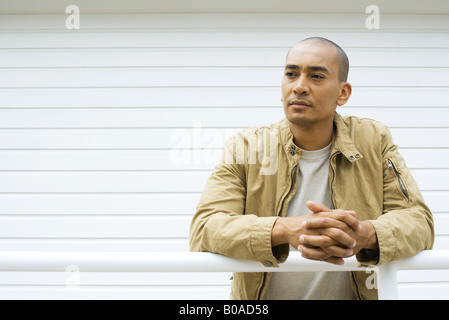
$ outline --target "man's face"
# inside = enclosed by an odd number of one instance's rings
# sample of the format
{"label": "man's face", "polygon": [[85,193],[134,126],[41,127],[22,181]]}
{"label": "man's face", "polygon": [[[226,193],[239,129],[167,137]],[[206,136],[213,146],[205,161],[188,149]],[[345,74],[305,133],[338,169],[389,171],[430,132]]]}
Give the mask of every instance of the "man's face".
{"label": "man's face", "polygon": [[334,47],[314,41],[305,41],[292,48],[287,56],[282,84],[282,99],[285,113],[288,120],[293,124],[303,127],[309,127],[321,123],[332,123],[337,104],[340,105],[345,103],[347,99],[342,102],[341,95],[345,82],[340,82],[338,78],[338,67],[337,52]]}

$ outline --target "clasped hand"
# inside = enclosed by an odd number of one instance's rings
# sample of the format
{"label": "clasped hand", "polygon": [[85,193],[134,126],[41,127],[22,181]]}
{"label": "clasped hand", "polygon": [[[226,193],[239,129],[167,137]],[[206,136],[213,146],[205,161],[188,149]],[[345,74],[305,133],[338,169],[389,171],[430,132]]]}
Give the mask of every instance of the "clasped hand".
{"label": "clasped hand", "polygon": [[304,216],[278,219],[273,229],[272,236],[272,245],[287,243],[300,250],[302,257],[313,260],[319,260],[340,265],[344,263],[343,259],[357,254],[362,248],[377,249],[377,241],[374,228],[370,222],[357,220],[355,211],[338,209],[332,210],[323,205],[308,201],[307,206],[312,212]]}

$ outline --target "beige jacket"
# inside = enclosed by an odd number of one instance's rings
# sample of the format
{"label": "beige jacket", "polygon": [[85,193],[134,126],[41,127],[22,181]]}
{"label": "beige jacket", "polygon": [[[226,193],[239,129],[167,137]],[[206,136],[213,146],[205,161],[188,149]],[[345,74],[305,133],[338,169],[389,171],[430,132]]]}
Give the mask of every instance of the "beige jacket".
{"label": "beige jacket", "polygon": [[[289,250],[287,244],[271,248],[271,231],[276,218],[286,215],[289,203],[297,189],[297,165],[302,152],[295,144],[286,118],[278,123],[268,126],[243,130],[227,140],[223,155],[206,184],[190,227],[190,247],[192,251],[206,251],[241,259],[259,260],[263,265],[276,267],[287,259]],[[334,120],[335,133],[332,144],[329,171],[329,183],[334,207],[356,211],[358,220],[368,220],[375,226],[380,252],[374,256],[363,250],[356,256],[361,265],[376,265],[416,254],[424,249],[431,249],[434,241],[433,217],[425,203],[416,183],[394,143],[387,127],[373,120],[350,117],[343,117],[336,113]],[[272,273],[250,273],[234,273],[231,294],[232,299],[264,299]],[[351,281],[355,295],[360,299],[377,299],[377,290],[367,288],[366,279],[372,273],[362,272],[351,272]]]}

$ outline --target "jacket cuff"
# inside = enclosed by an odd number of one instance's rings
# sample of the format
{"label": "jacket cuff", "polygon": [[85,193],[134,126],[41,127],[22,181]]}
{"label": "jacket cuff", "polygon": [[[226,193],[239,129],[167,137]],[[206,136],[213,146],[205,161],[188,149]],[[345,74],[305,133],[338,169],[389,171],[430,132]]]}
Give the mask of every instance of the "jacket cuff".
{"label": "jacket cuff", "polygon": [[[397,244],[396,239],[392,231],[387,222],[382,221],[378,219],[379,220],[368,220],[373,225],[375,229],[378,242],[379,252],[377,261],[364,254],[363,249],[357,257],[360,263],[367,265],[380,265],[384,263],[392,261],[396,253]],[[362,261],[366,259],[368,261]]]}
{"label": "jacket cuff", "polygon": [[283,246],[283,245],[272,248],[271,243],[271,235],[274,224],[279,217],[276,216],[272,217],[258,217],[252,227],[251,234],[250,243],[251,249],[253,253],[254,260],[259,261],[265,266],[270,267],[278,267],[281,262],[285,261],[286,257],[285,252],[284,254],[285,249],[283,247],[286,247],[287,254],[288,256],[288,246]]}

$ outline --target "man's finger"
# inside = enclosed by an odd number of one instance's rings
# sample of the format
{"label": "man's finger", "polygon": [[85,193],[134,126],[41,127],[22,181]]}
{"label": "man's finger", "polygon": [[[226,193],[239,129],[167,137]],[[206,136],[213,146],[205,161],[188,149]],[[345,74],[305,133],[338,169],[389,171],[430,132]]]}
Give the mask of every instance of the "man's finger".
{"label": "man's finger", "polygon": [[328,208],[328,207],[323,204],[319,204],[312,201],[307,201],[307,208],[313,212],[315,213],[322,212],[328,212],[332,210]]}
{"label": "man's finger", "polygon": [[301,244],[305,245],[309,247],[320,247],[320,248],[333,246],[338,244],[338,242],[331,238],[325,235],[308,235],[302,234],[299,239]]}
{"label": "man's finger", "polygon": [[302,226],[309,229],[314,228],[320,228],[331,227],[344,228],[344,224],[350,227],[355,231],[360,230],[361,226],[360,222],[351,214],[343,210],[335,210],[330,212],[321,212],[320,215],[315,218],[311,218],[306,220],[302,223]]}
{"label": "man's finger", "polygon": [[345,232],[340,229],[336,228],[325,228],[323,229],[314,229],[320,233],[316,234],[307,235],[309,234],[304,234],[300,236],[300,243],[307,245],[321,248],[336,245],[346,248],[354,248],[356,245],[356,240]]}
{"label": "man's finger", "polygon": [[[323,204],[319,204],[312,201],[307,201],[307,208],[313,212],[313,213],[326,212],[331,212],[336,210],[334,210],[332,210]],[[351,210],[342,210],[349,214],[353,216],[357,215],[356,214],[356,212]],[[337,210],[341,210],[342,209],[337,209]]]}
{"label": "man's finger", "polygon": [[332,210],[332,214],[330,216],[331,218],[339,220],[344,222],[348,225],[352,227],[355,231],[359,230],[361,227],[358,219],[355,217],[357,212],[348,210],[336,209],[337,210]]}
{"label": "man's finger", "polygon": [[[352,250],[340,248],[336,246],[327,252],[319,248],[312,248],[300,245],[297,250],[300,251],[302,257],[311,260],[318,260],[327,262],[340,265],[344,263],[342,257],[348,257],[352,255]],[[332,254],[334,251],[337,252],[338,256]]]}
{"label": "man's finger", "polygon": [[342,258],[346,258],[352,256],[354,253],[353,249],[349,248],[343,248],[339,246],[333,246],[329,247],[323,248],[322,249],[327,255]]}
{"label": "man's finger", "polygon": [[336,246],[329,247],[324,250],[321,248],[310,247],[299,245],[298,249],[306,258],[316,260],[323,260],[328,258],[332,256],[340,258],[345,258],[349,257],[353,255],[353,249],[347,249]]}

